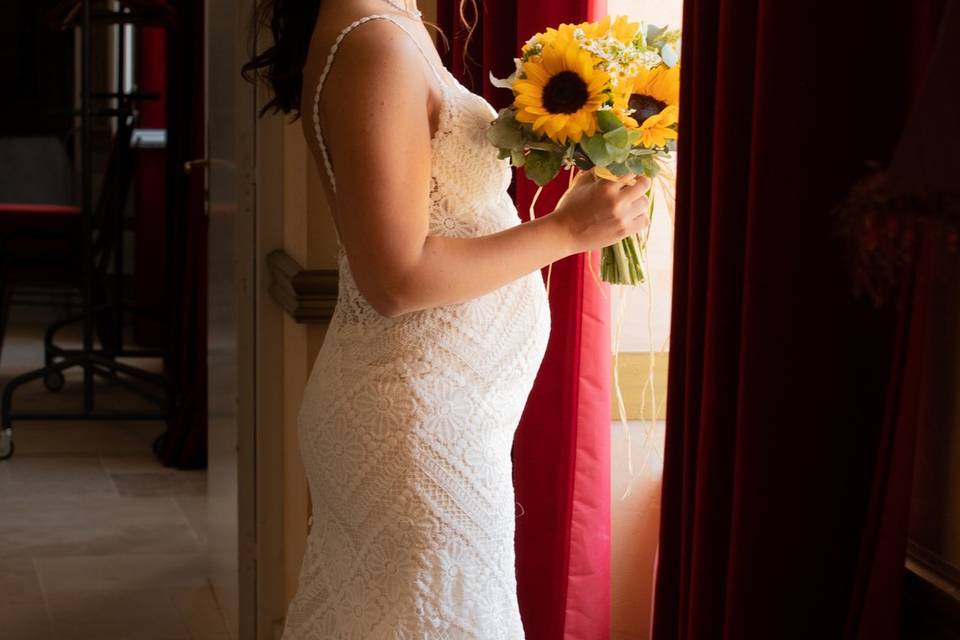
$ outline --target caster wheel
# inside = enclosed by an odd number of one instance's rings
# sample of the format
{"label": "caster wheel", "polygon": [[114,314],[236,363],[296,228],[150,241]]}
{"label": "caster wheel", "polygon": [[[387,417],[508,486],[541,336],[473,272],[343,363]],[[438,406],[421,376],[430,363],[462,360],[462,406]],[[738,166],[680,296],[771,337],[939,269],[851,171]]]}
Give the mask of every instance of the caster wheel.
{"label": "caster wheel", "polygon": [[63,389],[65,383],[65,379],[63,373],[59,371],[53,371],[44,375],[43,381],[46,388],[52,392],[57,392]]}
{"label": "caster wheel", "polygon": [[15,449],[13,439],[12,429],[5,429],[0,432],[0,460],[5,460],[9,458],[13,455]]}

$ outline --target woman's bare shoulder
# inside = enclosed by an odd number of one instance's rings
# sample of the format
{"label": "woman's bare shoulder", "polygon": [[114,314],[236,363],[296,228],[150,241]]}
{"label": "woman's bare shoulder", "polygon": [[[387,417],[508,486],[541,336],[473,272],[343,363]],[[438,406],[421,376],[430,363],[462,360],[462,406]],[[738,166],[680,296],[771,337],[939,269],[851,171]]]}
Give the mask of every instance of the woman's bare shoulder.
{"label": "woman's bare shoulder", "polygon": [[[385,18],[368,21],[352,29],[340,42],[336,49],[324,85],[324,103],[330,103],[329,97],[335,98],[335,91],[376,90],[383,89],[385,84],[405,84],[408,91],[415,91],[419,86],[425,90],[423,58],[413,37]],[[313,38],[304,70],[303,105],[310,105],[334,44],[348,22],[343,27],[338,20],[335,24],[318,27]],[[346,14],[343,18],[349,18],[353,14]]]}
{"label": "woman's bare shoulder", "polygon": [[[412,35],[403,30],[411,28],[403,24],[406,19],[388,12],[366,14],[339,12],[332,17],[319,20],[311,40],[306,67],[318,77],[325,66],[330,53],[338,38],[343,38],[337,46],[334,61],[339,66],[360,64],[377,69],[401,70],[412,62],[417,67],[419,52]],[[372,16],[383,16],[383,19],[370,19],[358,24],[360,20]],[[341,64],[345,58],[348,62]]]}

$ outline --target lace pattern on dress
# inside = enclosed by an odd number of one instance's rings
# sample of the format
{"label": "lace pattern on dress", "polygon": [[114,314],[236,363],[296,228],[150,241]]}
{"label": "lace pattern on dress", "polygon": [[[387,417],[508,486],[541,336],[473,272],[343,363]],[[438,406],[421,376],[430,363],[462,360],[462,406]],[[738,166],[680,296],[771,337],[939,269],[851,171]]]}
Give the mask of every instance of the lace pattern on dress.
{"label": "lace pattern on dress", "polygon": [[[283,640],[524,640],[516,589],[514,539],[516,510],[510,457],[515,431],[546,348],[550,329],[550,310],[540,270],[467,302],[426,309],[391,318],[379,315],[356,287],[343,246],[339,246],[339,301],[310,374],[297,418],[299,441],[315,511],[295,596],[288,610]],[[444,70],[454,84],[445,92],[438,129],[431,143],[430,234],[466,237],[492,233],[521,223],[507,192],[512,172],[484,137],[496,113],[483,98],[469,92]]]}

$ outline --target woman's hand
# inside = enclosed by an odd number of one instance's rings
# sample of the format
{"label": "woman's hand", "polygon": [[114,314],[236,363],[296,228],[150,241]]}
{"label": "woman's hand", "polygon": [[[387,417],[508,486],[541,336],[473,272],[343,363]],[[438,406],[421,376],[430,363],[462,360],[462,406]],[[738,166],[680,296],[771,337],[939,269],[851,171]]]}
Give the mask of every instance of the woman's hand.
{"label": "woman's hand", "polygon": [[561,200],[551,216],[557,216],[570,235],[572,253],[592,250],[614,244],[623,238],[641,231],[649,224],[649,201],[646,195],[651,183],[650,178],[637,175],[633,184],[597,178],[592,170],[581,173],[575,180],[571,188]]}

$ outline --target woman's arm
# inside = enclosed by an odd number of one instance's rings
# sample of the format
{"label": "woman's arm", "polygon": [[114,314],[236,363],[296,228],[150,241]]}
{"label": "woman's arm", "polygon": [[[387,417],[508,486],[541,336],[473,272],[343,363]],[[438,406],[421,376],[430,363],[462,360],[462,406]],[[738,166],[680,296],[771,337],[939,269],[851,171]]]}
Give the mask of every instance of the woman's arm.
{"label": "woman's arm", "polygon": [[437,82],[410,37],[386,21],[373,21],[353,31],[342,43],[321,95],[323,132],[336,176],[336,210],[341,236],[355,281],[366,299],[384,316],[393,317],[416,310],[469,300],[491,291],[572,253],[610,244],[646,225],[646,181],[630,188],[582,176],[555,213],[488,235],[466,238],[429,235],[429,192],[431,169],[431,115],[436,112],[431,84]]}

